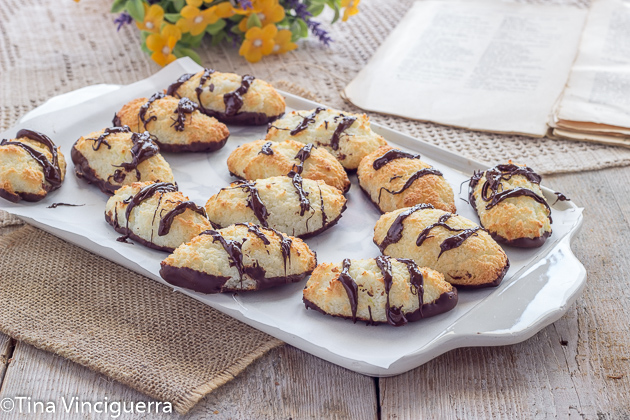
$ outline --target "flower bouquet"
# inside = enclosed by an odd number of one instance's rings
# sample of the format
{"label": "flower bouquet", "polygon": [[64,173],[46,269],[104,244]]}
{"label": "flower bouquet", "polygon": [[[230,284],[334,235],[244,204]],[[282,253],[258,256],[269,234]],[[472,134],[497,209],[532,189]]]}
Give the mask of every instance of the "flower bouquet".
{"label": "flower bouquet", "polygon": [[329,7],[334,13],[333,23],[340,19],[345,22],[349,17],[358,13],[359,0],[114,0],[111,12],[120,14],[115,20],[119,30],[123,25],[135,22],[142,35],[142,48],[156,63],[163,66],[182,56],[188,56],[200,63],[200,56],[194,51],[206,37],[214,45],[227,41],[236,47],[240,45],[239,54],[250,62],[260,61],[264,55],[281,54],[297,48],[296,40],[310,36],[309,32],[319,39],[327,47],[332,40],[319,21],[313,19]]}

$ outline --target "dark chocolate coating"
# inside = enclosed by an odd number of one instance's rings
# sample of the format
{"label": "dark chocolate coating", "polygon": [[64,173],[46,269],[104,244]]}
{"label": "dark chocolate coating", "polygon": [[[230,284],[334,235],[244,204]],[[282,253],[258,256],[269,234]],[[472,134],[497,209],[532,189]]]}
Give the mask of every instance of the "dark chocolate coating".
{"label": "dark chocolate coating", "polygon": [[160,146],[160,151],[165,152],[171,153],[194,152],[213,152],[220,149],[224,147],[229,137],[229,135],[223,139],[217,142],[196,142],[185,144],[172,144],[160,142],[158,138],[154,141]]}
{"label": "dark chocolate coating", "polygon": [[89,162],[87,160],[76,148],[76,143],[71,149],[71,158],[75,166],[75,172],[76,176],[83,179],[90,184],[94,184],[99,187],[100,190],[109,195],[113,195],[121,186],[110,183],[109,181],[98,178],[94,170],[89,166]]}

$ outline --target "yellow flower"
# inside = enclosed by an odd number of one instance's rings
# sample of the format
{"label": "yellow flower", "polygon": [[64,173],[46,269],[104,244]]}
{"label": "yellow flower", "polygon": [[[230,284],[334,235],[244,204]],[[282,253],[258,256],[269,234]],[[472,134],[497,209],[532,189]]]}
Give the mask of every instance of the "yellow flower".
{"label": "yellow flower", "polygon": [[164,17],[164,11],[162,7],[156,4],[150,6],[150,7],[146,4],[144,4],[145,13],[145,17],[143,22],[136,22],[137,27],[141,30],[157,33],[159,33]]}
{"label": "yellow flower", "polygon": [[[278,2],[278,0],[253,0],[253,9],[248,9],[244,11],[237,11],[241,14],[247,14],[256,13],[263,27],[269,24],[273,24],[279,22],[285,18],[285,10]],[[244,18],[239,24],[239,29],[243,32],[247,32],[247,18]]]}
{"label": "yellow flower", "polygon": [[[217,4],[215,13],[221,18],[228,18],[234,15],[235,13],[233,6],[228,2]],[[199,8],[205,3],[210,3],[214,0],[186,0],[187,5]]]}
{"label": "yellow flower", "polygon": [[189,32],[192,36],[196,36],[204,32],[207,26],[210,24],[216,23],[220,18],[216,12],[216,5],[210,8],[202,11],[198,8],[193,6],[188,5],[183,7],[180,13],[182,17],[178,20],[176,24],[183,34]]}
{"label": "yellow flower", "polygon": [[297,48],[297,44],[291,41],[292,34],[290,30],[282,29],[284,30],[279,30],[277,34],[274,39],[275,44],[272,50],[272,54],[282,54]]}
{"label": "yellow flower", "polygon": [[175,55],[172,52],[178,40],[181,39],[181,30],[174,25],[166,24],[160,33],[154,33],[148,36],[146,42],[147,48],[154,53],[150,56],[155,62],[161,66],[164,66],[170,63],[176,59]]}
{"label": "yellow flower", "polygon": [[254,63],[260,61],[262,56],[272,54],[275,43],[274,39],[278,31],[274,24],[270,24],[263,27],[262,29],[258,27],[253,27],[248,30],[245,35],[245,39],[242,44],[239,50],[239,54],[245,57],[247,61]]}
{"label": "yellow flower", "polygon": [[186,0],[186,4],[191,6],[199,8],[204,2],[203,0]]}
{"label": "yellow flower", "polygon": [[358,14],[359,12],[358,6],[360,2],[360,0],[341,0],[341,8],[345,7],[344,13],[342,19],[343,22],[347,21],[349,17]]}

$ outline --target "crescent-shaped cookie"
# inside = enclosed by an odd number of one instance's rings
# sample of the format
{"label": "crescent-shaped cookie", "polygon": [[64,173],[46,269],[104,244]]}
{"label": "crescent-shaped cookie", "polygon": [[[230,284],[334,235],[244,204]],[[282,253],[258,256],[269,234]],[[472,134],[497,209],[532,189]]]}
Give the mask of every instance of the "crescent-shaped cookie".
{"label": "crescent-shaped cookie", "polygon": [[237,181],[210,198],[205,207],[209,218],[215,225],[223,227],[240,222],[249,222],[276,229],[287,234],[304,238],[313,236],[336,224],[345,208],[346,200],[341,191],[320,181],[302,179],[300,175],[294,172],[287,176],[280,176],[252,181]]}
{"label": "crescent-shaped cookie", "polygon": [[232,174],[242,179],[251,180],[266,178],[288,174],[292,170],[298,173],[305,179],[320,180],[346,193],[350,187],[350,181],[342,165],[325,149],[309,144],[305,145],[294,141],[275,142],[263,140],[258,140],[240,146],[231,153],[227,160],[228,168]]}
{"label": "crescent-shaped cookie", "polygon": [[448,282],[457,286],[473,288],[499,285],[509,268],[509,261],[506,254],[485,230],[466,218],[437,209],[425,204],[420,204],[413,207],[396,210],[382,215],[375,225],[374,234],[374,241],[383,254],[399,258],[410,258],[420,266],[432,268],[442,273]]}
{"label": "crescent-shaped cookie", "polygon": [[229,136],[228,128],[214,118],[201,113],[198,109],[198,105],[187,98],[178,99],[161,93],[157,93],[148,98],[138,98],[124,105],[116,114],[113,122],[115,126],[129,126],[132,131],[139,132],[147,131],[155,137],[155,141],[163,152],[210,152],[218,150],[224,146]]}
{"label": "crescent-shaped cookie", "polygon": [[275,230],[250,224],[236,224],[220,230],[208,230],[179,247],[161,263],[160,276],[170,284],[203,293],[211,293],[258,290],[299,281],[312,271],[317,264],[316,255],[301,239],[287,236]]}
{"label": "crescent-shaped cookie", "polygon": [[357,173],[360,186],[366,193],[381,212],[386,212],[423,203],[430,204],[439,209],[451,212],[456,211],[453,191],[441,172],[421,160],[419,155],[410,153],[388,146],[383,146],[361,160]]}
{"label": "crescent-shaped cookie", "polygon": [[38,201],[46,197],[48,193],[59,188],[65,178],[66,164],[65,159],[60,150],[47,135],[27,129],[23,129],[17,132],[16,139],[3,139],[0,143],[0,197],[16,203],[22,199],[31,202]]}
{"label": "crescent-shaped cookie", "polygon": [[163,182],[139,182],[119,188],[106,204],[105,219],[118,232],[124,235],[120,240],[130,238],[150,248],[171,252],[181,244],[189,241],[200,233],[213,227],[207,218],[204,208],[198,206],[182,193],[178,191],[175,184]]}
{"label": "crescent-shaped cookie", "polygon": [[167,94],[180,98],[186,97],[198,104],[200,111],[225,123],[245,125],[263,125],[275,120],[285,113],[285,102],[283,97],[268,83],[249,75],[242,76],[231,73],[223,73],[207,68],[195,74],[185,74],[167,88]]}
{"label": "crescent-shaped cookie", "polygon": [[551,209],[544,196],[540,186],[541,177],[528,167],[511,164],[498,165],[485,171],[476,172],[471,179],[469,185],[469,201],[479,216],[481,224],[496,241],[512,246],[529,248],[542,246],[552,233],[551,222]]}
{"label": "crescent-shaped cookie", "polygon": [[128,126],[107,128],[87,135],[78,139],[71,149],[71,155],[75,168],[76,175],[90,183],[94,183],[105,193],[112,194],[123,185],[129,185],[135,182],[151,181],[175,182],[169,165],[159,152],[159,147],[148,132],[140,133],[133,133]]}
{"label": "crescent-shaped cookie", "polygon": [[444,276],[435,270],[419,267],[411,260],[397,259],[385,256],[370,259],[360,259],[356,260],[344,259],[342,263],[326,263],[318,265],[307,282],[303,292],[303,301],[306,307],[333,316],[365,321],[369,324],[386,323],[395,326],[401,326],[413,321],[443,313],[454,308],[458,300],[457,290],[444,280]]}
{"label": "crescent-shaped cookie", "polygon": [[288,140],[294,140],[306,144],[310,143],[326,148],[348,170],[356,170],[362,158],[371,153],[380,147],[387,144],[385,139],[371,130],[368,117],[364,114],[354,114],[320,107],[313,110],[305,111],[294,111],[270,125],[265,139],[278,142]]}

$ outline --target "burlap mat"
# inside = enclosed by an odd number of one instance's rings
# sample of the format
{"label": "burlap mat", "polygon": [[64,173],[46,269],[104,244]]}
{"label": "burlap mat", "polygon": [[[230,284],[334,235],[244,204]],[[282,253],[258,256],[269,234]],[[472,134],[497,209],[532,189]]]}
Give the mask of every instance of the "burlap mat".
{"label": "burlap mat", "polygon": [[[282,342],[169,288],[28,225],[0,238],[0,332],[44,350],[55,353],[112,378],[160,401],[169,401],[178,412],[185,413],[208,393],[232,379],[253,361]],[[0,224],[10,225],[18,222],[0,211]]]}
{"label": "burlap mat", "polygon": [[[111,0],[83,0],[79,3],[70,1],[22,0],[2,9],[0,27],[0,74],[2,78],[0,93],[0,129],[5,129],[15,123],[18,117],[52,96],[96,83],[127,84],[149,76],[159,69],[140,48],[138,30],[130,25],[117,32],[109,12]],[[323,102],[336,108],[357,109],[343,102],[338,93],[362,68],[379,45],[407,11],[413,0],[363,0],[360,5],[361,12],[344,24],[328,27],[334,40],[330,48],[322,47],[316,39],[301,41],[300,48],[285,55],[265,57],[262,62],[252,65],[239,56],[235,48],[205,46],[200,52],[204,65],[227,71],[249,73],[272,82],[287,81],[299,88],[311,91]],[[409,121],[401,118],[370,114],[375,121],[468,157],[493,163],[513,159],[530,165],[542,173],[578,171],[630,164],[630,150],[590,143],[477,133],[432,124]],[[537,3],[569,3],[579,7],[588,7],[588,0],[528,0]]]}

